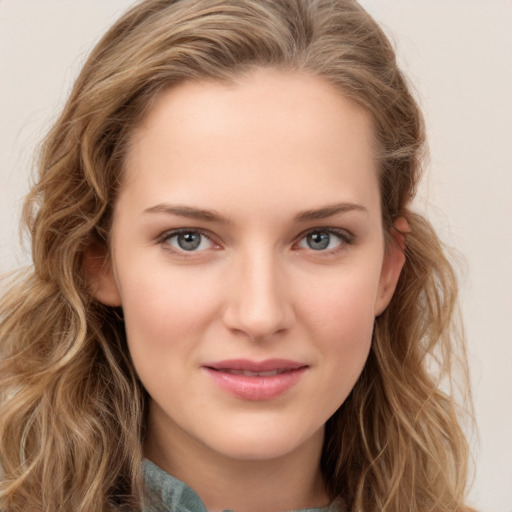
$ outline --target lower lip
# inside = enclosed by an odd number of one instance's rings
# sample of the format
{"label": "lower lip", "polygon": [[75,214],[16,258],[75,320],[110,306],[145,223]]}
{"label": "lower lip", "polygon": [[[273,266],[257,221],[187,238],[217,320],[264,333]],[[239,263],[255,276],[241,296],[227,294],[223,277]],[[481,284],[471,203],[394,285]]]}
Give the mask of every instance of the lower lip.
{"label": "lower lip", "polygon": [[246,400],[259,401],[270,400],[284,394],[296,384],[297,384],[306,371],[307,367],[302,367],[271,376],[248,376],[244,375],[227,373],[209,368],[204,368],[211,377],[221,388],[238,397]]}

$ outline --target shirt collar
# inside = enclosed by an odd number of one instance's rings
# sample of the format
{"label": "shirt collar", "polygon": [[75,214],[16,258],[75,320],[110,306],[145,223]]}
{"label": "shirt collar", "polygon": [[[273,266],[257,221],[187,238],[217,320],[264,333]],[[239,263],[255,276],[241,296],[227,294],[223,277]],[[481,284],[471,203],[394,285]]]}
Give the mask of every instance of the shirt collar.
{"label": "shirt collar", "polygon": [[[207,512],[207,511],[200,497],[189,487],[183,482],[170,475],[149,460],[145,459],[143,465],[143,472],[145,481],[149,491],[154,499],[154,503],[146,503],[142,512],[156,512],[163,505],[168,512]],[[333,507],[328,507],[304,509],[296,512],[334,512]]]}

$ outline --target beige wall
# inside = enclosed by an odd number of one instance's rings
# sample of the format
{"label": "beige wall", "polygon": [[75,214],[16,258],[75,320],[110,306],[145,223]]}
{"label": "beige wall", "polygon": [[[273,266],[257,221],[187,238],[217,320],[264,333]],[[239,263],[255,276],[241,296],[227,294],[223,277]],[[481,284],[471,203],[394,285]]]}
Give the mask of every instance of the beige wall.
{"label": "beige wall", "polygon": [[[396,42],[401,61],[415,85],[426,113],[431,151],[431,161],[417,206],[430,215],[445,240],[463,253],[466,259],[466,274],[461,287],[463,311],[466,316],[477,418],[480,430],[479,446],[475,441],[476,477],[472,498],[475,505],[488,512],[512,512],[512,226],[512,48],[512,3],[508,0],[363,0],[363,4],[385,26]],[[26,190],[35,145],[56,114],[84,57],[100,35],[131,2],[126,0],[0,0],[0,273],[28,259],[17,247],[17,223],[20,201]]]}

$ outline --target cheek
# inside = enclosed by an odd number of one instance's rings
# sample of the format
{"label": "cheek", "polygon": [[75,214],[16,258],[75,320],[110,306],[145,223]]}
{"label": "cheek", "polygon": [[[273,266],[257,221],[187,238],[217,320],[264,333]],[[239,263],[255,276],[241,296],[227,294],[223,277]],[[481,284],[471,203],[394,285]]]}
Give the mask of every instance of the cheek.
{"label": "cheek", "polygon": [[363,367],[367,357],[371,344],[374,321],[373,308],[369,303],[369,297],[359,293],[348,296],[345,294],[332,301],[324,310],[324,314],[320,317],[316,327],[319,334],[317,339],[322,341],[320,349],[327,359],[327,365],[341,378],[354,383]]}
{"label": "cheek", "polygon": [[315,329],[326,333],[322,338],[330,339],[334,344],[344,339],[348,342],[354,338],[358,338],[357,333],[366,334],[371,333],[374,320],[374,306],[377,295],[379,275],[376,266],[372,267],[364,267],[356,270],[352,269],[345,271],[341,270],[338,274],[323,281],[321,279],[309,280],[302,288],[302,314]]}
{"label": "cheek", "polygon": [[[121,295],[127,336],[131,354],[136,366],[143,364],[150,365],[159,362],[163,358],[169,357],[169,364],[178,352],[192,350],[199,341],[201,335],[218,313],[218,296],[215,292],[215,287],[210,285],[208,280],[196,276],[192,278],[187,273],[154,271],[152,276],[150,268],[142,274],[126,273],[126,279],[122,279]],[[142,276],[134,279],[133,275]]]}
{"label": "cheek", "polygon": [[366,362],[371,345],[374,322],[374,308],[378,279],[370,268],[367,273],[355,274],[348,276],[341,276],[337,282],[333,282],[327,291],[311,283],[303,302],[303,318],[307,319],[307,326],[313,341],[319,352],[318,364],[323,367],[324,388],[333,391],[319,398],[334,412],[346,398],[355,384]]}
{"label": "cheek", "polygon": [[[159,403],[171,403],[173,408],[181,406],[173,400],[171,390],[182,390],[191,373],[197,369],[199,349],[206,332],[217,314],[218,305],[213,286],[207,281],[197,278],[191,278],[179,272],[166,272],[161,268],[153,267],[154,277],[149,270],[142,274],[126,274],[121,293],[129,351],[135,370],[145,389]],[[199,389],[190,384],[187,391],[187,397],[199,407],[203,407],[205,398]],[[134,275],[142,276],[133,280]]]}

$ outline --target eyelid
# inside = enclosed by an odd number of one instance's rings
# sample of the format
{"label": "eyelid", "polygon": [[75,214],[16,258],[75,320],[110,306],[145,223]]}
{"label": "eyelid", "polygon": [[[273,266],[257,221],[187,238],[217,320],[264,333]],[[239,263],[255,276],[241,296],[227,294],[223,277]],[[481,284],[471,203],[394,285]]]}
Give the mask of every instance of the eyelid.
{"label": "eyelid", "polygon": [[205,249],[197,251],[189,251],[177,249],[166,242],[172,238],[181,234],[188,233],[197,233],[209,240],[213,246],[213,249],[221,249],[221,244],[216,241],[214,236],[207,230],[199,228],[184,228],[178,228],[167,230],[157,237],[156,242],[162,245],[165,250],[175,255],[182,257],[196,257],[208,250],[209,249]]}
{"label": "eyelid", "polygon": [[[157,237],[156,243],[161,244],[166,251],[181,257],[197,257],[209,249],[205,249],[198,251],[189,251],[176,249],[166,242],[171,238],[180,234],[193,232],[198,233],[208,239],[212,244],[214,250],[221,249],[222,245],[217,241],[215,236],[208,230],[200,228],[190,228],[184,227],[182,228],[176,228],[167,230]],[[322,251],[315,251],[312,249],[309,250],[318,254],[333,254],[343,249],[346,245],[350,245],[354,243],[356,238],[355,235],[346,229],[335,227],[320,226],[305,230],[299,234],[296,238],[292,248],[296,250],[303,250],[296,246],[307,236],[312,233],[319,232],[326,232],[334,235],[340,239],[340,246],[333,249]]]}
{"label": "eyelid", "polygon": [[[309,250],[318,254],[332,254],[338,251],[343,249],[346,245],[350,245],[354,243],[356,238],[354,234],[347,230],[342,228],[334,227],[322,226],[313,228],[309,228],[298,235],[294,244],[294,248],[306,237],[310,234],[317,232],[325,232],[334,235],[339,238],[341,242],[340,246],[330,250],[320,251],[315,251],[312,249]],[[301,248],[297,248],[300,250]]]}

